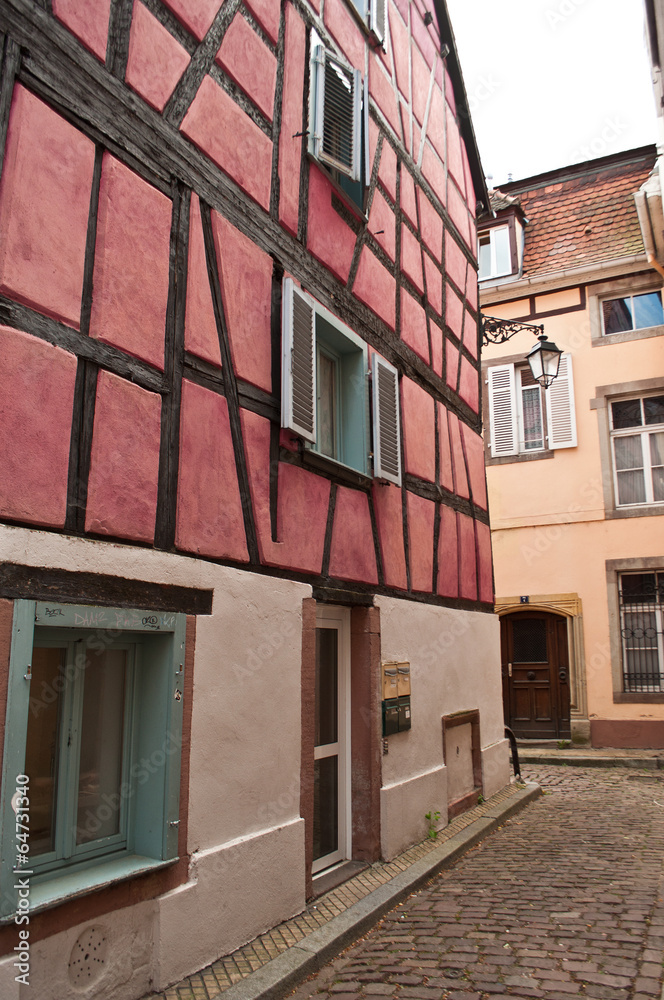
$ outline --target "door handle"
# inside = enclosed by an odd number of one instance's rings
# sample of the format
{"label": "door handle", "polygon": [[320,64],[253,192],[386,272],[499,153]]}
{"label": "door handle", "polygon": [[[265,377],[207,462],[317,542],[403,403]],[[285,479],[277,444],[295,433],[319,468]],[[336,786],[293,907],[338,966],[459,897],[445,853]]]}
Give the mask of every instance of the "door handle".
{"label": "door handle", "polygon": [[508,663],[508,675],[511,679],[512,676],[512,662]]}

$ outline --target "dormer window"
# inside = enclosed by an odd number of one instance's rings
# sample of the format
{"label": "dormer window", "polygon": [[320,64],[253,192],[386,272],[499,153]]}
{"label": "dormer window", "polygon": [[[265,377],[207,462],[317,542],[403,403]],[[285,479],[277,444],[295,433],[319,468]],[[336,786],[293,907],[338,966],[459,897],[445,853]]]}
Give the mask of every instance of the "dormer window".
{"label": "dormer window", "polygon": [[503,225],[478,233],[478,242],[479,280],[502,277],[513,273],[512,258],[512,252],[509,225]]}

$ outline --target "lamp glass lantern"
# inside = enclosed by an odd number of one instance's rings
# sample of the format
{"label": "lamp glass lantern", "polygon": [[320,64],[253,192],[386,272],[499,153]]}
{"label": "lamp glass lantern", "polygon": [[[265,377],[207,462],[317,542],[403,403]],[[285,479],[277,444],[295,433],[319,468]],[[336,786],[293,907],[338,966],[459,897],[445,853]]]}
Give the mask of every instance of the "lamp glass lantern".
{"label": "lamp glass lantern", "polygon": [[534,379],[546,389],[558,375],[560,359],[563,352],[553,343],[547,339],[546,334],[542,333],[538,337],[538,344],[528,353],[527,357]]}

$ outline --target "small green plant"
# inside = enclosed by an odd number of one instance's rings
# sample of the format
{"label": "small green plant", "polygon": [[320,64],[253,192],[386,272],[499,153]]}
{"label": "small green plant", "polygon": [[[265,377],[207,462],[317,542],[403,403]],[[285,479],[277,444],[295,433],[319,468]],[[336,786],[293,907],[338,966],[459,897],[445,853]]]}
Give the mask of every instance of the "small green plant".
{"label": "small green plant", "polygon": [[437,825],[440,819],[441,811],[433,811],[433,810],[425,814],[425,818],[428,823],[428,830],[427,835],[428,839],[433,840],[437,839],[438,834]]}
{"label": "small green plant", "polygon": [[564,749],[568,748],[571,744],[572,743],[568,740],[559,740],[557,743],[557,747],[560,749]]}
{"label": "small green plant", "polygon": [[484,803],[485,799],[482,793],[478,794],[477,804],[480,805]]}

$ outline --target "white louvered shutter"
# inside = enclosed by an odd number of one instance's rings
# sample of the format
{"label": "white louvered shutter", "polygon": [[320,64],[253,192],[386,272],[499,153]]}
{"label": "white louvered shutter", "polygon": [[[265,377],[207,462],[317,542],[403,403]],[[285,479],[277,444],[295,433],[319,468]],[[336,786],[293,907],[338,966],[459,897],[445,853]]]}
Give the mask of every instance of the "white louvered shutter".
{"label": "white louvered shutter", "polygon": [[360,180],[361,162],[361,77],[359,71],[346,67],[322,46],[316,45],[314,52],[314,61],[316,69],[316,102],[314,146],[314,155],[356,181]]}
{"label": "white louvered shutter", "polygon": [[315,312],[311,301],[295,284],[291,278],[285,278],[283,283],[282,308],[282,426],[291,430],[312,443],[316,440],[315,368]]}
{"label": "white louvered shutter", "polygon": [[518,438],[514,364],[509,364],[488,368],[490,429],[491,437],[491,453],[493,458],[518,454]]}
{"label": "white louvered shutter", "polygon": [[369,27],[374,33],[383,43],[383,48],[386,32],[387,8],[387,0],[370,0],[370,12]]}
{"label": "white louvered shutter", "polygon": [[571,355],[567,353],[561,356],[558,376],[545,391],[548,429],[548,447],[552,449],[573,447],[577,446],[577,440]]}
{"label": "white louvered shutter", "polygon": [[401,485],[400,445],[400,425],[398,379],[397,369],[374,353],[372,359],[373,430],[374,476]]}

